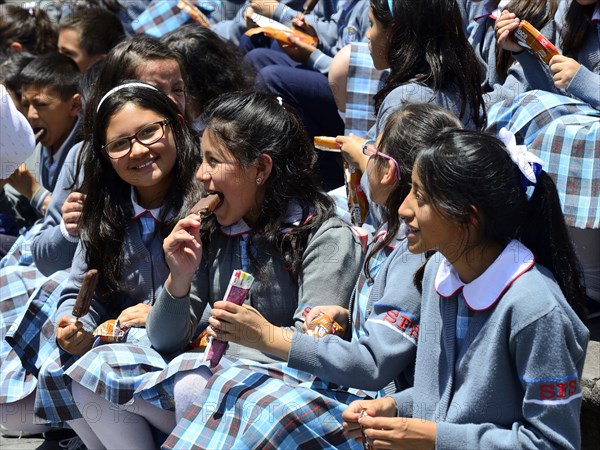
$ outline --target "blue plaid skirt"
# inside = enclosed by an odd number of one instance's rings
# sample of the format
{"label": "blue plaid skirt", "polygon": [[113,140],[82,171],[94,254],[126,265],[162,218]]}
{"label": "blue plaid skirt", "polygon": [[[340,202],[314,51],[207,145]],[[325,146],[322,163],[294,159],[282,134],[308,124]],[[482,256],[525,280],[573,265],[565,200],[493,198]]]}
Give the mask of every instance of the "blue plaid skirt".
{"label": "blue plaid skirt", "polygon": [[580,228],[600,228],[600,111],[579,100],[542,91],[531,91],[518,96],[514,99],[493,105],[488,112],[489,129],[497,133],[503,126],[517,135],[517,141],[523,143],[544,162],[544,169],[556,183],[565,218],[569,226]]}
{"label": "blue plaid skirt", "polygon": [[[137,396],[159,408],[170,410],[174,410],[174,375],[179,372],[194,370],[208,363],[203,361],[203,354],[196,352],[187,352],[174,357],[165,356],[155,350],[151,346],[144,329],[138,329],[144,332],[144,338],[134,343],[127,342],[103,345],[88,352],[67,371],[68,376],[90,390],[103,397],[110,402],[121,405],[131,403]],[[212,371],[223,370],[235,363],[227,358],[222,358],[221,362]]]}
{"label": "blue plaid skirt", "polygon": [[[53,316],[62,288],[68,277],[68,272],[57,272],[50,279],[40,275],[37,281],[46,280],[35,289],[20,308],[17,315],[17,308],[13,308],[6,315],[10,320],[11,325],[0,343],[2,363],[2,370],[0,374],[0,402],[5,403],[10,403],[21,399],[32,393],[37,384],[37,376],[41,365],[54,351],[56,346],[54,338],[53,326],[49,320]],[[27,273],[33,276],[40,273],[33,268],[20,267],[21,269],[30,269]],[[19,301],[28,294],[28,289],[24,288]],[[3,321],[6,314],[3,310]],[[13,288],[18,283],[12,283]],[[14,265],[11,269],[19,267]]]}
{"label": "blue plaid skirt", "polygon": [[288,448],[317,449],[357,449],[363,447],[345,436],[341,415],[349,403],[357,399],[374,398],[381,393],[347,388],[325,382],[308,373],[290,368],[284,363],[237,365],[215,373],[200,396],[188,410],[163,445],[167,449],[278,449]]}

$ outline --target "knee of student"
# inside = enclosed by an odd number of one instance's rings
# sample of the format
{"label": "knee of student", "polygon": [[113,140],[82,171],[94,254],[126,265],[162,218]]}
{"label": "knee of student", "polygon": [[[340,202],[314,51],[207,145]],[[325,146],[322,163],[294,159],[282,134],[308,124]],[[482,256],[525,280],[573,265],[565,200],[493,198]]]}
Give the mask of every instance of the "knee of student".
{"label": "knee of student", "polygon": [[245,63],[248,64],[254,68],[254,70],[258,72],[264,68],[274,64],[272,53],[273,53],[273,49],[263,48],[256,48],[249,51],[243,58]]}
{"label": "knee of student", "polygon": [[285,90],[287,80],[282,73],[281,67],[276,65],[271,65],[265,67],[258,72],[256,79],[256,86],[258,89],[265,90],[278,94]]}
{"label": "knee of student", "polygon": [[351,49],[351,45],[347,45],[341,49],[335,56],[332,61],[328,77],[329,85],[333,94],[337,107],[340,111],[345,112],[347,88],[347,83],[349,66]]}

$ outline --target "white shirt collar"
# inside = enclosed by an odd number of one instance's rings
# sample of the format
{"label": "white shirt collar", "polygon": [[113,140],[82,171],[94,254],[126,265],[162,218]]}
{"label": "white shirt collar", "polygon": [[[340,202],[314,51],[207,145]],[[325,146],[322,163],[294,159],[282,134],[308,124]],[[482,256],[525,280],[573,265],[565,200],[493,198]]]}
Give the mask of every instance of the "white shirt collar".
{"label": "white shirt collar", "polygon": [[600,22],[600,4],[597,4],[592,16],[592,22],[596,23]]}
{"label": "white shirt collar", "polygon": [[[404,222],[401,223],[394,239],[386,246],[393,251],[405,238],[407,226]],[[372,240],[375,242],[385,239],[388,233],[388,224],[386,221],[379,229]]]}
{"label": "white shirt collar", "polygon": [[463,283],[451,263],[444,258],[437,272],[434,287],[438,294],[445,298],[450,298],[462,289],[464,298],[469,308],[475,311],[481,311],[489,308],[495,304],[515,280],[532,267],[535,261],[534,256],[531,251],[517,240],[512,240],[494,262],[478,278],[467,284]]}
{"label": "white shirt collar", "polygon": [[[284,223],[279,231],[283,233],[288,233],[301,224],[302,216],[302,208],[296,201],[292,201],[288,206]],[[242,218],[237,222],[228,226],[221,226],[221,232],[225,235],[230,237],[237,236],[249,233],[252,229]],[[311,208],[309,215],[303,223],[307,223],[314,217],[314,208]]]}
{"label": "white shirt collar", "polygon": [[[157,208],[149,210],[140,206],[137,200],[137,194],[134,187],[131,185],[131,202],[133,206],[133,214],[131,220],[135,220],[147,212],[158,222],[163,222],[160,220],[162,207]],[[172,213],[169,213],[169,218],[172,217]]]}

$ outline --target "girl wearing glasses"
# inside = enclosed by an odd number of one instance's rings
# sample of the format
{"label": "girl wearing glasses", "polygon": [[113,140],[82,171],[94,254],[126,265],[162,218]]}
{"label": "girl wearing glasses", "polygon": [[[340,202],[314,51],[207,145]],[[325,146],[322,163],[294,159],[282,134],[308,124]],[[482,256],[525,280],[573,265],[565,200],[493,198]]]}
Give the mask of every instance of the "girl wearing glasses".
{"label": "girl wearing glasses", "polygon": [[[82,190],[86,195],[80,219],[81,236],[68,279],[62,290],[53,320],[58,348],[49,358],[61,358],[58,364],[44,364],[37,375],[36,412],[40,418],[54,424],[67,419],[89,448],[102,448],[102,444],[89,429],[76,406],[70,392],[71,382],[64,372],[80,356],[90,351],[94,342],[92,331],[106,320],[117,319],[124,329],[145,326],[148,314],[160,293],[169,272],[162,250],[163,239],[196,200],[197,186],[193,177],[198,161],[194,138],[186,126],[177,105],[158,89],[148,84],[137,81],[122,84],[106,93],[96,107],[96,119],[90,138],[90,151],[86,152],[83,167],[85,174]],[[72,311],[84,274],[91,268],[98,269],[100,276],[89,313],[74,321]],[[155,416],[156,422],[165,422],[166,418]],[[37,403],[44,407],[37,410]]]}
{"label": "girl wearing glasses", "polygon": [[[205,328],[211,306],[222,299],[233,271],[240,268],[256,277],[246,306],[238,308],[239,314],[262,317],[262,326],[276,324],[275,333],[286,334],[302,329],[305,309],[338,301],[345,307],[364,256],[359,239],[334,213],[331,200],[321,192],[314,177],[315,154],[299,116],[271,94],[249,92],[221,95],[207,107],[204,122],[206,126],[202,139],[203,162],[195,175],[207,193],[218,193],[222,199],[212,216],[200,222],[197,213],[179,220],[163,243],[164,257],[160,254],[162,291],[155,296],[152,309],[140,304],[138,317],[121,314],[120,321],[132,324],[146,324],[148,345],[127,342],[102,346],[89,352],[67,372],[73,381],[73,396],[104,448],[156,448],[149,423],[170,434],[175,425],[173,406],[183,415],[181,396],[194,400],[212,374],[202,356],[188,347],[198,327]],[[120,128],[132,111],[124,109],[119,121],[108,126],[102,145],[107,155],[122,159],[109,161],[126,180],[161,190],[153,181],[163,173],[169,159],[160,150],[170,135],[171,117],[144,116],[144,128]],[[253,336],[245,336],[227,349],[221,364],[266,363],[278,360],[274,355],[246,346]],[[150,142],[158,136],[163,118],[169,119],[163,140],[156,142],[158,159],[144,159],[136,163],[127,162],[140,142]],[[96,420],[85,412],[85,404],[101,407],[102,417]],[[151,173],[145,167],[150,163],[157,166]]]}
{"label": "girl wearing glasses", "polygon": [[[420,295],[413,283],[413,275],[423,262],[422,256],[408,253],[397,210],[410,189],[410,169],[419,149],[431,137],[445,128],[461,126],[459,120],[447,111],[434,105],[414,104],[392,114],[378,143],[369,144],[364,150],[369,156],[367,171],[373,201],[385,206],[387,225],[379,229],[375,239],[369,246],[367,259],[356,282],[348,310],[338,305],[316,306],[307,314],[306,323],[322,312],[348,328],[345,339],[331,335],[318,339],[297,330],[287,335],[277,332],[277,327],[255,312],[232,307],[224,301],[215,303],[209,321],[213,328],[209,333],[221,339],[238,342],[258,328],[270,330],[247,344],[288,362],[263,366],[235,367],[220,372],[212,378],[201,395],[177,406],[195,411],[181,420],[165,444],[166,448],[197,446],[201,448],[264,448],[266,444],[274,448],[352,448],[354,443],[348,440],[342,427],[341,414],[353,399],[377,396],[379,390],[394,382],[393,389],[402,390],[412,385],[412,369],[417,347],[420,317]],[[211,411],[202,409],[203,405],[211,405]],[[238,425],[248,431],[239,432]]]}

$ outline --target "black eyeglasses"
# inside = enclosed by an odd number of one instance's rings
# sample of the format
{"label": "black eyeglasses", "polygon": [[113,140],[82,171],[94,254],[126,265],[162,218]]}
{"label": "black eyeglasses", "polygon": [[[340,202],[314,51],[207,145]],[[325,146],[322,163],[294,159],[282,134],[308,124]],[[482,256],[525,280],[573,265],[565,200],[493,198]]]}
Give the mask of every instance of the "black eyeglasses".
{"label": "black eyeglasses", "polygon": [[166,119],[148,124],[141,128],[134,135],[118,138],[104,145],[102,148],[111,159],[118,159],[124,157],[131,151],[134,139],[144,145],[152,145],[164,137],[164,126],[169,123],[169,119]]}

